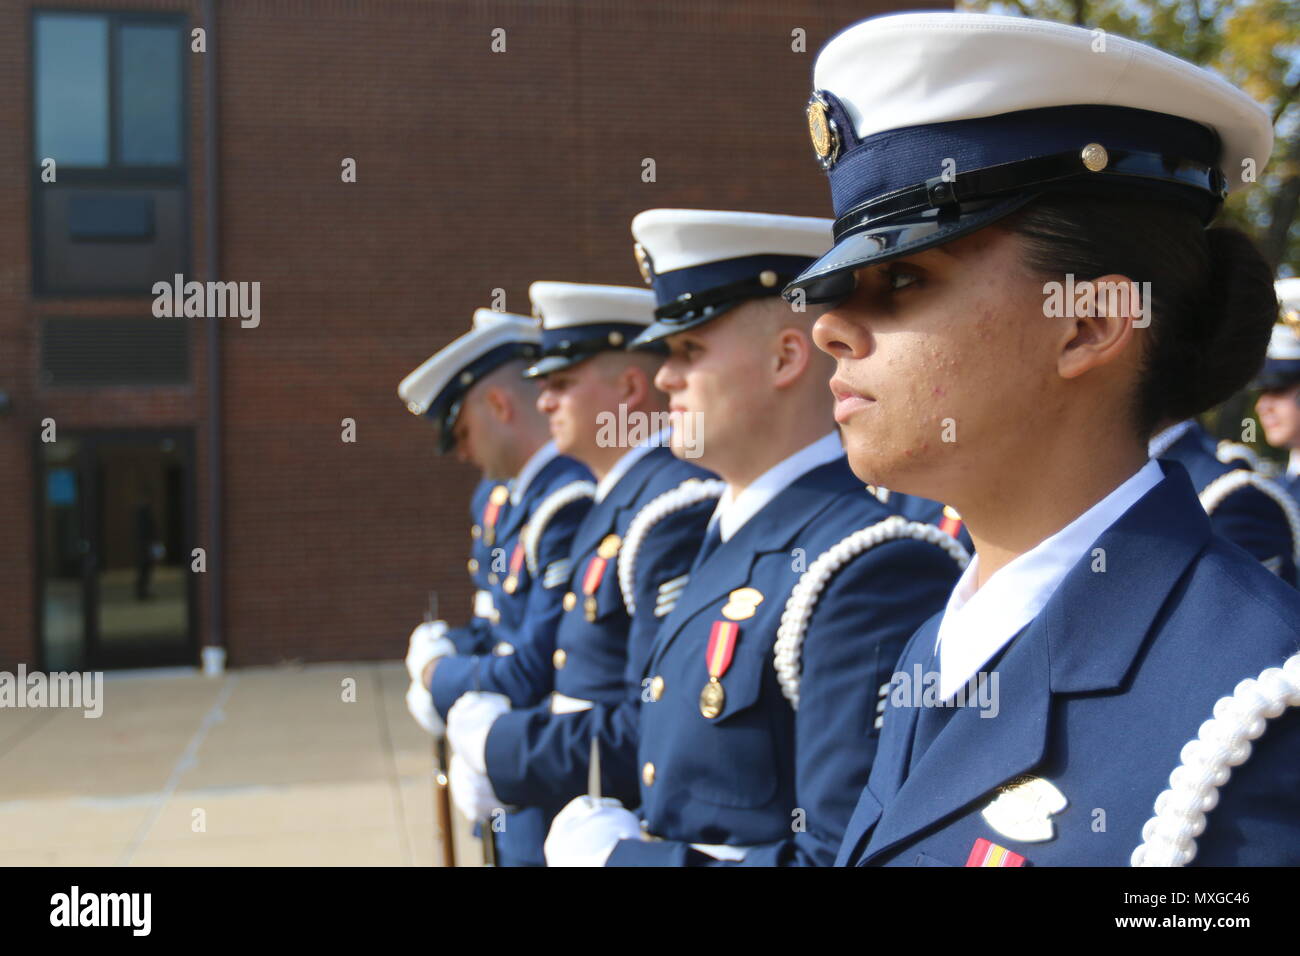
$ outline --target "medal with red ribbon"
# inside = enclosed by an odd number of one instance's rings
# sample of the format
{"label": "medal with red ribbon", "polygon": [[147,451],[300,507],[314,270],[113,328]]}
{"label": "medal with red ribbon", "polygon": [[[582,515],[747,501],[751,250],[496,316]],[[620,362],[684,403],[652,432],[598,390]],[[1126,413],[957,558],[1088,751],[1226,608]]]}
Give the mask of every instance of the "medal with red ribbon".
{"label": "medal with red ribbon", "polygon": [[502,507],[509,497],[509,492],[505,485],[497,485],[492,491],[482,517],[483,534],[485,543],[490,546],[494,543],[495,535],[495,525],[497,521]]}
{"label": "medal with red ribbon", "polygon": [[707,719],[717,718],[725,706],[725,692],[720,680],[731,664],[740,629],[739,624],[729,621],[715,621],[712,626],[706,652],[706,663],[709,675],[709,679],[700,694],[700,712]]}
{"label": "medal with red ribbon", "polygon": [[958,537],[960,533],[962,525],[962,520],[960,514],[950,506],[945,505],[943,511],[943,516],[939,526],[940,530],[954,538]]}
{"label": "medal with red ribbon", "polygon": [[584,614],[587,621],[592,623],[596,620],[598,608],[597,600],[594,594],[599,587],[608,563],[607,559],[596,554],[590,559],[582,580],[582,589],[584,596]]}
{"label": "medal with red ribbon", "polygon": [[519,574],[524,562],[525,552],[521,533],[520,539],[516,544],[512,554],[509,566],[509,573],[503,585],[505,592],[513,595],[519,584]]}

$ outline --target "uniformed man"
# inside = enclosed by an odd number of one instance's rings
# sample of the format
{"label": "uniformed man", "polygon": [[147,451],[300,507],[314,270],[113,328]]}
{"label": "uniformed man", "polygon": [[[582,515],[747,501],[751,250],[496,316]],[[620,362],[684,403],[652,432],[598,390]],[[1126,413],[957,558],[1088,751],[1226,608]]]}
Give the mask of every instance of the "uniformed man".
{"label": "uniformed man", "polygon": [[1188,419],[1162,427],[1149,442],[1150,457],[1178,460],[1187,471],[1216,532],[1254,555],[1264,566],[1287,582],[1296,584],[1296,564],[1300,559],[1300,511],[1281,484],[1256,472],[1241,457],[1223,461],[1212,438],[1196,420]]}
{"label": "uniformed man", "polygon": [[[510,455],[493,454],[494,445],[485,432],[495,427],[489,417],[482,417],[474,426],[460,425],[460,412],[470,390],[487,376],[505,374],[526,366],[541,353],[541,334],[532,318],[480,308],[474,312],[471,330],[427,360],[400,383],[397,393],[412,413],[425,418],[435,426],[435,447],[440,455],[454,451],[460,461],[475,465],[484,473],[471,498],[471,545],[468,569],[476,588],[471,620],[463,627],[449,628],[444,620],[421,623],[411,635],[406,662],[413,682],[407,705],[429,731],[441,733],[441,724],[422,699],[420,677],[435,648],[462,654],[489,650],[493,642],[492,629],[498,622],[499,577],[490,571],[497,533],[509,504],[509,483],[514,465]],[[546,439],[536,420],[519,422],[525,447],[538,448]],[[458,425],[467,440],[457,443]]]}
{"label": "uniformed man", "polygon": [[1261,391],[1256,403],[1256,409],[1268,443],[1276,448],[1289,450],[1289,457],[1282,483],[1296,500],[1300,503],[1300,278],[1279,279],[1275,286],[1281,309],[1281,318],[1274,327],[1263,369],[1255,384]]}
{"label": "uniformed man", "polygon": [[[562,592],[553,583],[567,578],[566,559],[574,531],[589,507],[593,488],[590,472],[580,463],[559,454],[548,436],[546,419],[536,410],[533,386],[521,377],[539,354],[540,335],[533,320],[515,316],[505,328],[485,316],[486,326],[463,336],[428,360],[402,386],[415,408],[439,421],[444,435],[449,428],[455,445],[493,479],[513,475],[507,495],[491,493],[480,531],[493,601],[491,635],[480,644],[491,648],[487,653],[457,654],[454,642],[437,628],[417,627],[407,659],[408,669],[416,676],[406,697],[409,711],[428,732],[441,735],[449,706],[466,690],[488,689],[505,693],[522,704],[537,702],[546,691],[524,681],[508,681],[509,670],[496,669],[495,663],[518,654],[521,660],[549,662],[550,649],[531,646],[534,625],[558,617]],[[499,865],[540,865],[544,823],[538,815],[495,820]],[[527,349],[520,350],[521,324],[529,326]],[[526,531],[534,561],[525,561]]]}
{"label": "uniformed man", "polygon": [[639,261],[658,298],[657,321],[637,343],[668,342],[671,352],[655,381],[669,395],[675,451],[683,451],[688,428],[702,429],[702,462],[727,482],[688,583],[665,618],[638,673],[646,690],[633,752],[602,755],[602,769],[619,775],[618,792],[636,789],[639,817],[612,798],[577,797],[556,817],[546,843],[552,865],[801,865],[830,862],[876,749],[879,694],[908,635],[943,604],[965,551],[936,527],[897,517],[851,474],[832,422],[826,385],[829,369],[809,338],[814,312],[792,310],[776,293],[830,243],[827,220],[737,212],[659,209],[637,215],[632,225]]}
{"label": "uniformed man", "polygon": [[[715,499],[699,492],[712,475],[669,451],[666,398],[652,383],[666,349],[629,351],[627,345],[653,321],[654,295],[646,289],[539,281],[529,289],[535,312],[542,317],[544,356],[524,374],[540,383],[538,408],[548,416],[558,450],[587,464],[597,480],[594,504],[574,536],[559,623],[553,639],[538,637],[533,642],[553,647],[554,690],[545,704],[511,710],[509,699],[500,694],[467,693],[450,709],[447,735],[455,750],[450,775],[453,799],[468,819],[487,820],[499,806],[540,807],[549,819],[568,799],[586,790],[592,737],[618,731],[594,720],[593,703],[618,704],[626,698],[625,670],[630,646],[641,649],[683,588]],[[628,539],[635,520],[651,504],[663,517]],[[604,741],[607,750],[621,743],[615,738]]]}
{"label": "uniformed man", "polygon": [[[837,857],[845,865],[1071,865],[1300,864],[1300,594],[1214,532],[1181,463],[1148,455],[1155,426],[1196,416],[1245,386],[1257,368],[1273,318],[1267,264],[1243,234],[1210,224],[1248,158],[1264,167],[1272,138],[1269,115],[1241,91],[1204,70],[1122,37],[1058,23],[977,14],[919,13],[875,18],[841,31],[818,55],[807,116],[815,153],[828,173],[836,220],[834,249],[794,280],[786,294],[828,304],[813,330],[818,346],[836,358],[836,413],[855,474],[901,491],[949,501],[959,508],[977,550],[942,613],[907,642],[887,704],[876,758]],[[1049,305],[1050,283],[1097,280],[1124,290],[1114,309],[1061,309]],[[996,720],[957,702],[979,683],[999,687]],[[1146,281],[1151,292],[1143,306],[1130,295]],[[954,424],[955,441],[940,438],[945,418]]]}

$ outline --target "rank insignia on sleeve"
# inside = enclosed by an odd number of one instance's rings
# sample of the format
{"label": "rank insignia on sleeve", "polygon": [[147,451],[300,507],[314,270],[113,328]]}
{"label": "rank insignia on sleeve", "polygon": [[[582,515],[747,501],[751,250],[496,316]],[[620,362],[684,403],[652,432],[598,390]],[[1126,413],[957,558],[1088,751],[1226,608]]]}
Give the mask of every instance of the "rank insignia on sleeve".
{"label": "rank insignia on sleeve", "polygon": [[965,863],[965,867],[1020,867],[1025,865],[1027,861],[1024,857],[1006,848],[979,837],[975,842]]}
{"label": "rank insignia on sleeve", "polygon": [[1068,801],[1058,788],[1046,779],[1024,774],[998,789],[998,795],[980,812],[987,823],[1001,835],[1020,842],[1044,842],[1055,836],[1051,816],[1066,808]]}
{"label": "rank insignia on sleeve", "polygon": [[677,601],[689,580],[689,574],[684,574],[664,582],[658,587],[656,599],[655,617],[661,618],[670,613],[676,605]]}

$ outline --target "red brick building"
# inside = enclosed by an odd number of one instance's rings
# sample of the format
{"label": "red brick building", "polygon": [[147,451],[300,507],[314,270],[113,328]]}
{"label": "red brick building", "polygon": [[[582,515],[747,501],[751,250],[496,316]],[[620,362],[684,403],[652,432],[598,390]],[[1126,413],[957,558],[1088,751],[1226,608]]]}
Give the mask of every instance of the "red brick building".
{"label": "red brick building", "polygon": [[[476,475],[435,453],[429,428],[404,410],[394,391],[400,378],[466,326],[472,311],[505,289],[507,308],[527,312],[526,285],[539,278],[637,284],[627,224],[639,209],[667,204],[825,215],[829,203],[802,121],[814,53],[835,30],[891,5],[827,0],[476,3],[447,0],[213,0],[7,4],[0,7],[0,161],[9,173],[0,189],[0,669],[22,662],[52,669],[196,662],[203,644],[226,646],[232,665],[399,656],[433,586],[450,618],[467,611],[465,504]],[[155,318],[153,282],[184,280],[259,283],[259,318]],[[355,422],[355,441],[343,441],[345,418]]]}

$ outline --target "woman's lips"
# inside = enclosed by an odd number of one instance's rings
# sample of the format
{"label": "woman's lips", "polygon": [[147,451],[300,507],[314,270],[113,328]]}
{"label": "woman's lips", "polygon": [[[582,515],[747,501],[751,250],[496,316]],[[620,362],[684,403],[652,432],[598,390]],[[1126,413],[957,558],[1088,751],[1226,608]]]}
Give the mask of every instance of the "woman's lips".
{"label": "woman's lips", "polygon": [[837,379],[831,379],[830,388],[835,399],[834,410],[834,416],[837,423],[844,424],[857,412],[875,403],[875,399],[852,389]]}

